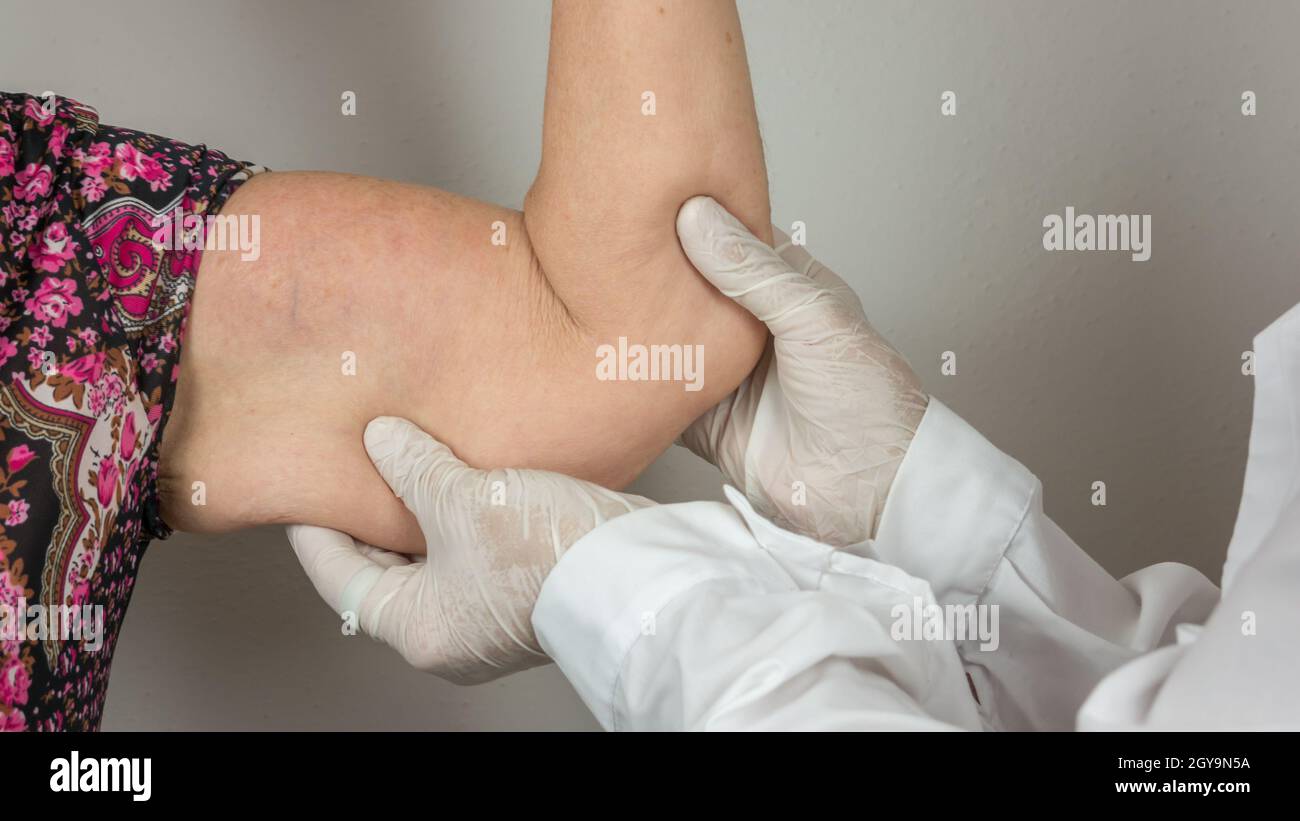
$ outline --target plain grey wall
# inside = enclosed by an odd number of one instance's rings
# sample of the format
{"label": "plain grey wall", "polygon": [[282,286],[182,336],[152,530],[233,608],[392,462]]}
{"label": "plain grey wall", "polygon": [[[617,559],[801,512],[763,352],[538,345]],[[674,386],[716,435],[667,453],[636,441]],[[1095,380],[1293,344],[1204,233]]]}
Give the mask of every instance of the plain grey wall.
{"label": "plain grey wall", "polygon": [[[1116,574],[1161,560],[1186,560],[1216,578],[1240,491],[1253,388],[1239,367],[1255,333],[1300,298],[1300,89],[1300,4],[1165,2],[873,3],[822,1],[744,3],[742,13],[778,223],[807,222],[810,249],[858,288],[875,323],[910,359],[930,389],[1043,479],[1049,512],[1082,546]],[[549,11],[545,2],[70,2],[0,3],[0,88],[64,93],[98,107],[104,121],[211,145],[274,168],[339,170],[414,181],[518,207],[538,163]],[[553,667],[469,690],[407,671],[396,655],[365,639],[346,639],[303,577],[278,529],[213,538],[178,537],[150,548],[115,661],[105,728],[592,728],[595,723]],[[1041,248],[1043,217],[1071,205],[1083,213],[1152,214],[1154,255],[1144,264],[1115,253],[1047,253]],[[658,461],[634,489],[664,502],[718,496],[718,475],[679,450]],[[358,94],[359,117],[339,116],[343,90]],[[940,93],[957,93],[957,117],[940,117]],[[1108,506],[1090,505],[1091,483],[1107,482]],[[1258,94],[1258,116],[1241,116],[1242,91]],[[939,375],[942,352],[957,353],[958,375]]]}

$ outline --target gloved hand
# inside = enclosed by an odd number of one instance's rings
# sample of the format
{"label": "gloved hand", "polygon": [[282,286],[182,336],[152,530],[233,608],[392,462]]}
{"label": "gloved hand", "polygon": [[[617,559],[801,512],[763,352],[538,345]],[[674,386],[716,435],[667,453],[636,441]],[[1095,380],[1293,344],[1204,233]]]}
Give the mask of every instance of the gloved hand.
{"label": "gloved hand", "polygon": [[427,556],[409,558],[357,542],[348,535],[327,529],[300,525],[288,527],[288,536],[301,564],[319,593],[337,613],[354,613],[363,631],[397,649],[411,665],[457,683],[476,683],[547,662],[531,627],[531,614],[544,579],[565,550],[600,523],[654,502],[546,471],[503,469],[484,471],[470,468],[425,432],[405,419],[383,417],[373,420],[365,430],[365,447],[380,474],[416,517],[427,541]]}
{"label": "gloved hand", "polygon": [[710,197],[696,197],[686,202],[678,213],[677,232],[685,254],[706,279],[769,326],[773,340],[753,372],[732,394],[689,426],[678,441],[720,468],[726,480],[742,492],[760,513],[783,527],[841,548],[874,537],[889,489],[929,402],[915,374],[900,354],[870,326],[857,295],[841,279],[774,227],[779,252],[768,247]]}

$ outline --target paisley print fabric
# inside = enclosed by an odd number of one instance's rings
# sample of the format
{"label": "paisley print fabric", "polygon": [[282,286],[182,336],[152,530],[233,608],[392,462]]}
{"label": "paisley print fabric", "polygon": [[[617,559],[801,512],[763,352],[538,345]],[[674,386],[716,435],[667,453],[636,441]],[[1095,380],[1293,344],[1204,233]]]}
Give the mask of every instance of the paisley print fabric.
{"label": "paisley print fabric", "polygon": [[0,730],[95,730],[100,723],[112,654],[146,544],[170,533],[157,512],[157,452],[177,384],[181,342],[202,249],[159,239],[177,216],[215,214],[240,183],[258,170],[207,148],[100,124],[96,111],[66,98],[0,93],[0,383]]}

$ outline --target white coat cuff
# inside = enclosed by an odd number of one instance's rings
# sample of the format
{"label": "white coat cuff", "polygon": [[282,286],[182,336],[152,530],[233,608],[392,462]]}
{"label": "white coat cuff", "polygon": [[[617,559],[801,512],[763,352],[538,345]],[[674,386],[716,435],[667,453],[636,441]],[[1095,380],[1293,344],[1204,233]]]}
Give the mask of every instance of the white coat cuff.
{"label": "white coat cuff", "polygon": [[775,567],[757,547],[739,514],[732,507],[715,501],[647,507],[608,521],[576,542],[562,557],[545,581],[531,619],[541,647],[556,663],[603,726],[616,727],[614,701],[625,659],[641,636],[653,631],[656,614],[683,593],[702,582],[726,578],[759,579],[771,588],[794,588],[793,582],[778,573],[755,570],[754,563]]}
{"label": "white coat cuff", "polygon": [[945,604],[973,604],[984,590],[1028,512],[1039,482],[1024,466],[994,446],[939,400],[932,398],[890,490],[872,549],[874,557],[929,581],[938,602]]}

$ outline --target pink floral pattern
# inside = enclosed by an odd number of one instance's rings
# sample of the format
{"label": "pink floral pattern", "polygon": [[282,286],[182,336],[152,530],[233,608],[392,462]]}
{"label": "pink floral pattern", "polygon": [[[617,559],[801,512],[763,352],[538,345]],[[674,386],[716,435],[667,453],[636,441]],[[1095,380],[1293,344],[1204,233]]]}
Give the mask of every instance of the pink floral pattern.
{"label": "pink floral pattern", "polygon": [[0,730],[93,730],[99,727],[113,649],[146,544],[171,532],[157,514],[157,447],[174,395],[185,323],[201,252],[167,250],[153,240],[157,228],[169,225],[178,206],[187,214],[212,214],[254,169],[212,150],[100,124],[94,110],[68,99],[0,93],[0,332],[0,572],[0,614],[38,605],[100,608],[105,629],[99,650],[85,641],[35,638],[0,630]]}

